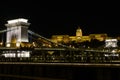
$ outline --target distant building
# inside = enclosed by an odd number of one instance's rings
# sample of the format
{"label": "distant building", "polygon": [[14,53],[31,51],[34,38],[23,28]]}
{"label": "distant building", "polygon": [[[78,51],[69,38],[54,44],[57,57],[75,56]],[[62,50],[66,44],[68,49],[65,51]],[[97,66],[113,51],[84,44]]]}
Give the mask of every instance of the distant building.
{"label": "distant building", "polygon": [[52,37],[52,41],[56,43],[58,42],[62,42],[67,43],[70,41],[69,35],[53,35]]}
{"label": "distant building", "polygon": [[91,41],[91,39],[96,39],[100,41],[104,41],[107,37],[107,34],[91,34],[87,36],[83,36],[82,33],[82,28],[81,30],[79,26],[78,29],[76,31],[76,36],[62,35],[52,35],[51,40],[54,42],[58,43],[65,42],[63,43],[68,43],[72,41],[78,42]]}
{"label": "distant building", "polygon": [[90,39],[96,39],[100,41],[104,41],[107,37],[107,34],[91,34],[89,35]]}

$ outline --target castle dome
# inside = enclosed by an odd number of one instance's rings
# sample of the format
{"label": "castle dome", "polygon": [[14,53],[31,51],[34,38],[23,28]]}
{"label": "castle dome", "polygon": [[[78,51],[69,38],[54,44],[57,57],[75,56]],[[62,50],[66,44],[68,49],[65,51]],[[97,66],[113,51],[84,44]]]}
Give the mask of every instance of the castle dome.
{"label": "castle dome", "polygon": [[76,31],[76,35],[77,37],[81,37],[82,35],[82,31],[80,27],[78,27],[78,29]]}

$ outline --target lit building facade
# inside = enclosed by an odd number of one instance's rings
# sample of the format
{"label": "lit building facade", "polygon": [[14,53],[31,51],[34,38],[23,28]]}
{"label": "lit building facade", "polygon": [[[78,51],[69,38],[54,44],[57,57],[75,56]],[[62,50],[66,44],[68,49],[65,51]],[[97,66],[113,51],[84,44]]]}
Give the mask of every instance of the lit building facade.
{"label": "lit building facade", "polygon": [[107,37],[108,39],[107,34],[91,34],[89,35],[90,39],[96,39],[100,41],[104,41]]}
{"label": "lit building facade", "polygon": [[68,43],[69,41],[69,35],[53,35],[52,37],[52,41],[56,43],[61,42]]}
{"label": "lit building facade", "polygon": [[28,26],[31,24],[27,22],[29,21],[27,19],[19,18],[20,19],[8,20],[8,23],[4,25],[7,27],[6,41],[6,47],[19,47],[22,41],[23,42],[29,42],[28,37]]}
{"label": "lit building facade", "polygon": [[107,37],[107,34],[91,34],[87,36],[83,36],[82,29],[81,30],[79,26],[77,30],[76,28],[76,36],[62,35],[53,35],[51,38],[52,41],[57,43],[62,42],[68,43],[69,42],[73,41],[78,42],[91,41],[91,39],[96,39],[100,41],[104,41]]}

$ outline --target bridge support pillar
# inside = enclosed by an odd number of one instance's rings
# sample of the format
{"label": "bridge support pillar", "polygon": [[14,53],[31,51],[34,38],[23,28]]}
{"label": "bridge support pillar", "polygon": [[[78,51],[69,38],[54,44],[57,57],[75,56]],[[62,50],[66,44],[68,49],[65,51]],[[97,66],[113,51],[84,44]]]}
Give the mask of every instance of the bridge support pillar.
{"label": "bridge support pillar", "polygon": [[7,25],[6,23],[5,25],[7,28],[6,42],[6,47],[20,47],[20,43],[23,42],[28,42],[28,26],[31,24],[27,22],[28,20],[27,19],[19,18],[20,19],[9,20]]}

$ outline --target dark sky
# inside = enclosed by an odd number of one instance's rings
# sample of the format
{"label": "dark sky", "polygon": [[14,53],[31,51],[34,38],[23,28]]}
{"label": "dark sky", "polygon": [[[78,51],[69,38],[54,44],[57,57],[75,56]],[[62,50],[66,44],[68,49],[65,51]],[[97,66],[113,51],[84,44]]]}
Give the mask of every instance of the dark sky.
{"label": "dark sky", "polygon": [[[22,4],[18,3],[20,4],[10,6],[12,5],[11,4],[3,5],[0,6],[0,30],[5,29],[7,28],[3,25],[8,22],[7,21],[7,20],[19,18],[24,18],[28,19],[28,22],[31,23],[29,29],[41,35],[46,37],[50,37],[52,35],[62,34],[75,35],[75,32],[78,26],[83,30],[83,35],[87,35],[93,33],[106,33],[110,36],[120,36],[119,26],[120,28],[119,20],[118,16],[114,15],[105,15],[98,12],[100,14],[94,14],[94,12],[91,13],[91,10],[85,11],[84,9],[84,11],[77,8],[78,9],[69,9],[69,10],[66,8],[52,8],[48,6],[49,7],[42,6],[38,6],[41,4],[31,4],[25,5],[27,4]],[[62,10],[63,9],[65,10]]]}

